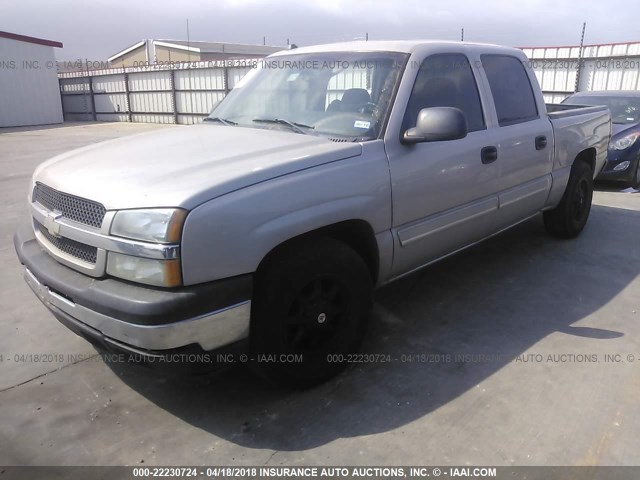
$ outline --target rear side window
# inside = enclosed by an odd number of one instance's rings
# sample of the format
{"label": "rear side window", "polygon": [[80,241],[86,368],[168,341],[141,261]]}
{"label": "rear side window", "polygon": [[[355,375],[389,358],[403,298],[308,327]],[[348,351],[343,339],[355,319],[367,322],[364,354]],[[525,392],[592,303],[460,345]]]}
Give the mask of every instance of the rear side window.
{"label": "rear side window", "polygon": [[492,93],[500,126],[506,126],[529,121],[538,118],[538,113],[534,93],[528,76],[524,66],[518,58],[505,55],[482,55],[481,59]]}
{"label": "rear side window", "polygon": [[421,65],[408,104],[403,123],[403,132],[410,128],[415,127],[419,111],[424,108],[437,107],[456,107],[464,112],[470,133],[485,128],[483,113],[479,93],[470,63],[464,54],[451,54],[437,54],[426,58]]}

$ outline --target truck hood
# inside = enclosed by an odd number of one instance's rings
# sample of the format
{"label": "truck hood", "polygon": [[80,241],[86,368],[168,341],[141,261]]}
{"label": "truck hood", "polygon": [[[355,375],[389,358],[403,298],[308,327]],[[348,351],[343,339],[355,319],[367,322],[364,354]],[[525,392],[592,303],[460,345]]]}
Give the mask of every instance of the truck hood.
{"label": "truck hood", "polygon": [[204,202],[235,190],[280,176],[327,163],[360,155],[363,147],[357,143],[337,143],[323,137],[304,135],[286,131],[205,124],[145,133],[103,142],[59,155],[40,165],[34,173],[34,179],[60,191],[102,203],[108,210],[130,208],[161,207],[181,207],[190,209]]}

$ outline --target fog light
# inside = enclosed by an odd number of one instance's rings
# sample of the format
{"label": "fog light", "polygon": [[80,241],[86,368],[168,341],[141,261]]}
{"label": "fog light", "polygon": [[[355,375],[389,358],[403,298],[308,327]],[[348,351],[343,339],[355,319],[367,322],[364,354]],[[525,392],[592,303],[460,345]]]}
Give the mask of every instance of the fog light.
{"label": "fog light", "polygon": [[620,163],[613,168],[614,171],[620,171],[624,170],[628,168],[630,164],[630,161],[624,161]]}
{"label": "fog light", "polygon": [[163,287],[175,287],[181,285],[181,266],[179,260],[160,260],[136,257],[113,252],[109,252],[106,271],[110,275],[134,282]]}

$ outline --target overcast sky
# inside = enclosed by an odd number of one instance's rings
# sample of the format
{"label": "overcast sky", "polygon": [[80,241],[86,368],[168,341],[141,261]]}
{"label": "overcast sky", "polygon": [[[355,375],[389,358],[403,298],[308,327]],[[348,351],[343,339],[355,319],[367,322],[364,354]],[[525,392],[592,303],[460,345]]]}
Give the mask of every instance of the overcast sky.
{"label": "overcast sky", "polygon": [[215,0],[207,1],[185,0],[0,0],[0,30],[61,41],[65,48],[56,52],[57,60],[94,59],[102,60],[144,38],[186,39],[186,19],[189,19],[191,40],[217,41],[261,44],[264,35],[270,45],[285,45],[287,37],[300,46],[363,38],[367,31],[370,39],[436,39],[459,40],[461,27],[465,28],[465,40],[494,43],[515,46],[550,45],[569,45],[579,43],[582,22],[587,21],[586,43],[602,43],[640,40],[637,25],[640,12],[640,2],[591,0],[482,0],[478,1],[462,0],[437,1],[427,0]]}

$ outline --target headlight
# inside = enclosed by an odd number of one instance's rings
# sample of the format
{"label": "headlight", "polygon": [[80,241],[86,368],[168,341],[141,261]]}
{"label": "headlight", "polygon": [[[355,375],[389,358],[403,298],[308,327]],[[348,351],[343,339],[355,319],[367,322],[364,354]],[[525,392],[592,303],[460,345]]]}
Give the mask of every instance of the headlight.
{"label": "headlight", "polygon": [[106,270],[108,274],[127,280],[134,282],[163,287],[175,287],[181,285],[181,266],[179,260],[160,260],[136,257],[113,252],[109,252],[108,257]]}
{"label": "headlight", "polygon": [[170,209],[121,210],[117,212],[114,218],[111,228],[111,234],[117,236],[144,241],[160,243],[175,243],[180,241],[183,224],[187,214],[186,210],[178,209]]}
{"label": "headlight", "polygon": [[616,150],[623,150],[628,148],[634,144],[639,134],[635,133],[621,138],[617,140],[611,144],[611,149]]}

